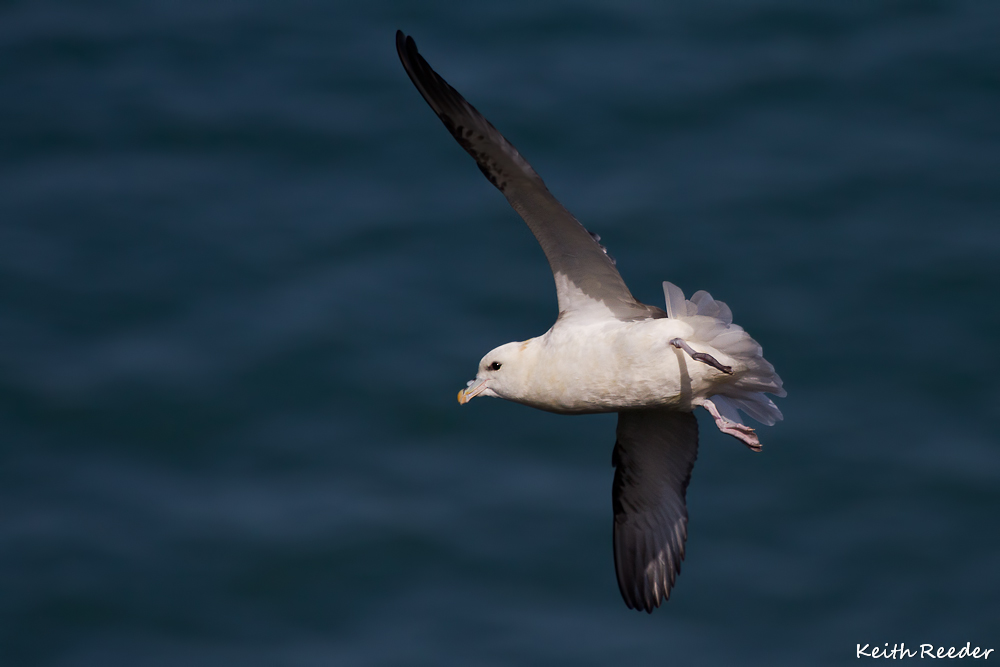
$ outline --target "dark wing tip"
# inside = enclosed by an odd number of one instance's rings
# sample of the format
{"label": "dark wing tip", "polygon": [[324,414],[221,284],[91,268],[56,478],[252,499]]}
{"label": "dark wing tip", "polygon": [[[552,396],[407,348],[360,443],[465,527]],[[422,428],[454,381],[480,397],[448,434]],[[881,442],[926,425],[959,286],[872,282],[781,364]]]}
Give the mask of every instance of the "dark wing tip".
{"label": "dark wing tip", "polygon": [[686,489],[697,454],[697,422],[693,414],[660,410],[645,410],[619,413],[618,438],[611,458],[616,469],[612,486],[614,559],[619,589],[628,608],[650,613],[668,599],[684,560],[687,529]]}
{"label": "dark wing tip", "polygon": [[[614,560],[618,586],[624,602],[629,609],[651,613],[670,597],[671,591],[681,570],[681,564],[685,557],[684,541],[686,537],[686,511],[680,519],[680,539],[671,539],[671,535],[662,533],[657,526],[638,526],[628,520],[622,521],[624,517],[616,511],[613,534]],[[670,525],[668,531],[675,529],[675,525]],[[616,474],[615,482],[619,482],[620,477]],[[625,512],[635,512],[632,508]],[[675,523],[667,519],[665,523]]]}
{"label": "dark wing tip", "polygon": [[447,125],[451,122],[447,112],[461,109],[466,106],[470,107],[463,97],[440,76],[420,54],[413,38],[398,30],[396,36],[396,43],[397,53],[403,66],[409,77],[418,90],[432,108]]}
{"label": "dark wing tip", "polygon": [[444,78],[439,75],[419,53],[412,37],[405,36],[401,31],[397,31],[396,42],[398,55],[411,81],[454,138],[475,160],[481,171],[494,186],[506,193],[509,178],[528,178],[536,181],[535,186],[545,188],[540,179],[512,145],[455,89]]}
{"label": "dark wing tip", "polygon": [[402,30],[397,30],[396,35],[396,44],[397,52],[405,67],[408,60],[412,61],[415,56],[419,56],[415,42],[412,37],[404,34]]}
{"label": "dark wing tip", "polygon": [[419,53],[415,42],[413,38],[404,34],[401,29],[396,31],[396,47],[398,56],[400,60],[411,79],[415,79],[417,68],[420,64],[422,58]]}
{"label": "dark wing tip", "polygon": [[681,564],[685,556],[683,544],[670,546],[671,551],[664,560],[652,542],[654,538],[649,535],[638,535],[626,528],[619,532],[616,525],[615,537],[615,565],[620,593],[627,607],[639,611],[651,613],[669,598],[675,582],[681,571]]}

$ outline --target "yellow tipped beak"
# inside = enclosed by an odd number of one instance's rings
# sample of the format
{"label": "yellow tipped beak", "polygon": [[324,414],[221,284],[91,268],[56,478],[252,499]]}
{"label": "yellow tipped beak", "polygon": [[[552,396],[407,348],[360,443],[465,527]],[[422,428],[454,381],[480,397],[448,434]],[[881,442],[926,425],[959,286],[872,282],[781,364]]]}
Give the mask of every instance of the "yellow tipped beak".
{"label": "yellow tipped beak", "polygon": [[457,398],[458,402],[463,405],[486,389],[486,379],[477,379],[469,383],[467,388],[459,391]]}

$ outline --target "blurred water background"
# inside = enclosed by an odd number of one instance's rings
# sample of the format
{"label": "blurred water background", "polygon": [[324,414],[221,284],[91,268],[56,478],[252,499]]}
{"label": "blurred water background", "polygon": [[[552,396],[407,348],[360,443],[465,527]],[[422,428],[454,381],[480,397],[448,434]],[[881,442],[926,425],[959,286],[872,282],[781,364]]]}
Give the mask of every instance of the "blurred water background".
{"label": "blurred water background", "polygon": [[[0,12],[0,665],[818,665],[856,662],[856,643],[1000,647],[1000,389],[1000,4],[970,0],[549,3],[68,2],[4,1]],[[518,146],[565,204],[605,242],[638,299],[662,306],[661,280],[712,292],[760,342],[786,382],[785,422],[762,430],[764,453],[755,455],[702,420],[701,454],[689,490],[689,555],[671,600],[651,616],[628,611],[617,593],[610,540],[613,416],[561,417],[494,400],[459,407],[454,398],[489,348],[545,332],[556,314],[552,277],[534,238],[420,99],[396,59],[395,29],[413,34],[426,58]]]}

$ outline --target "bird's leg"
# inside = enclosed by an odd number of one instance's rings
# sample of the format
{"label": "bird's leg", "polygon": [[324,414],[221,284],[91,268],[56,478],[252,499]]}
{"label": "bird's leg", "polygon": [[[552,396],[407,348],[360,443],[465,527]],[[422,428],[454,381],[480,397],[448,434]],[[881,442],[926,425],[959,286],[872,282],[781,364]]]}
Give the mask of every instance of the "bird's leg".
{"label": "bird's leg", "polygon": [[756,434],[754,429],[738,422],[732,421],[721,415],[717,408],[711,400],[705,400],[703,406],[708,410],[715,420],[717,426],[721,432],[728,434],[738,439],[749,447],[753,451],[758,452],[762,450],[762,446]]}
{"label": "bird's leg", "polygon": [[726,374],[733,375],[732,367],[728,366],[722,364],[711,355],[706,353],[699,353],[694,351],[685,341],[680,338],[675,338],[669,341],[672,346],[682,350],[691,356],[692,359],[709,365]]}

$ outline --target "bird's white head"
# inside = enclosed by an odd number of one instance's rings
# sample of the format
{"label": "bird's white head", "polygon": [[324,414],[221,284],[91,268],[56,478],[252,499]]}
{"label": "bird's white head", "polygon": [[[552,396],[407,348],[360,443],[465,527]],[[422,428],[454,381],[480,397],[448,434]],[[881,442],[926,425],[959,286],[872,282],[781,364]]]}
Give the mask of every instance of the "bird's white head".
{"label": "bird's white head", "polygon": [[496,348],[483,357],[480,362],[476,378],[467,383],[467,387],[458,392],[458,400],[461,405],[480,395],[510,399],[515,399],[519,394],[519,388],[526,373],[525,354],[530,342],[526,342],[511,342]]}

